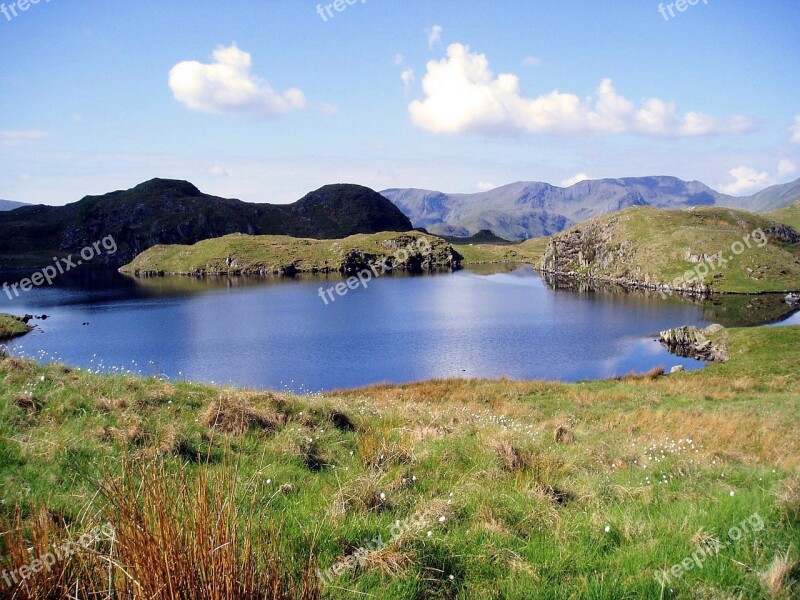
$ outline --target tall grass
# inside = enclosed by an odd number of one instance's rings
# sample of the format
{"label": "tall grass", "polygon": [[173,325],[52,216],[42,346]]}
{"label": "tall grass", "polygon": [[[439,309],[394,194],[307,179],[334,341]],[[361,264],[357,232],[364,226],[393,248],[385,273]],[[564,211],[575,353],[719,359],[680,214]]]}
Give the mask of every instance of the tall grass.
{"label": "tall grass", "polygon": [[[213,479],[207,467],[199,467],[193,476],[185,470],[168,471],[163,460],[146,466],[123,460],[122,476],[106,475],[99,483],[100,497],[107,503],[94,519],[106,519],[115,531],[111,539],[95,543],[10,587],[0,582],[0,598],[28,599],[73,598],[147,598],[157,600],[223,600],[230,599],[313,600],[320,596],[311,556],[299,566],[279,560],[286,552],[281,543],[281,528],[273,522],[260,523],[255,517],[254,506],[259,496],[257,487],[249,490],[249,500],[241,501],[236,469],[229,466],[216,470]],[[71,537],[79,527],[74,525],[72,532],[57,526],[49,513],[42,511],[25,522],[18,511],[14,523],[3,523],[2,568],[12,572],[43,558]],[[79,529],[86,531],[93,525],[88,517]]]}

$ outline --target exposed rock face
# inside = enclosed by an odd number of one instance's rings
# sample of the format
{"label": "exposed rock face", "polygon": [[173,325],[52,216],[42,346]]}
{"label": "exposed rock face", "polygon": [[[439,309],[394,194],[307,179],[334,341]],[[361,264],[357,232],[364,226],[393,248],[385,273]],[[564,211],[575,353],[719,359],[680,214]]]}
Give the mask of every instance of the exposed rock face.
{"label": "exposed rock face", "polygon": [[381,243],[386,252],[380,255],[368,253],[356,249],[346,253],[338,266],[333,268],[341,273],[350,274],[367,269],[386,272],[397,270],[413,273],[429,272],[441,269],[455,270],[460,268],[463,257],[449,244],[439,239],[428,241],[423,245],[413,236],[402,235]]}
{"label": "exposed rock face", "polygon": [[[715,324],[703,329],[692,326],[685,326],[660,332],[660,340],[670,351],[678,356],[688,357],[710,362],[725,362],[729,358],[725,342],[724,327]],[[708,336],[720,333],[719,341],[713,342]]]}
{"label": "exposed rock face", "polygon": [[765,233],[772,239],[791,244],[796,244],[800,243],[800,235],[795,229],[790,226],[781,224],[776,224],[776,225],[767,229]]}
{"label": "exposed rock face", "polygon": [[[628,262],[635,254],[636,250],[634,242],[627,240],[614,240],[618,219],[614,218],[606,222],[587,222],[581,227],[559,234],[551,239],[540,264],[540,271],[545,274],[583,281],[613,283],[628,288],[637,288],[704,297],[710,294],[710,286],[700,281],[684,282],[676,287],[667,282],[653,281],[647,272],[626,272],[619,276],[608,275],[617,271],[615,266]],[[707,255],[692,255],[700,262]]]}

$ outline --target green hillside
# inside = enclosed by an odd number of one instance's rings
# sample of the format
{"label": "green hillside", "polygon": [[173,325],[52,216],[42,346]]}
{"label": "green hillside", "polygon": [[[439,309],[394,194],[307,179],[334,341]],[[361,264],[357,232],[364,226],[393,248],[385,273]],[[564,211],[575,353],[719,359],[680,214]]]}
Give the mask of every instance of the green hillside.
{"label": "green hillside", "polygon": [[[545,271],[569,275],[576,278],[613,281],[632,286],[672,286],[688,291],[704,291],[738,293],[780,292],[800,289],[800,237],[795,230],[779,223],[772,218],[734,209],[697,207],[680,211],[662,210],[649,207],[633,207],[620,212],[590,220],[551,238],[540,266]],[[697,276],[704,270],[709,271],[701,281]]]}
{"label": "green hillside", "polygon": [[450,245],[438,238],[417,232],[399,233],[360,234],[337,240],[321,240],[297,238],[285,236],[254,236],[235,234],[199,242],[191,246],[174,245],[154,247],[144,252],[122,268],[123,273],[213,274],[229,273],[252,274],[272,274],[312,272],[352,272],[374,265],[390,264],[395,268],[417,271],[440,268],[456,268],[460,263],[461,257]]}
{"label": "green hillside", "polygon": [[[729,361],[698,372],[570,384],[513,381],[451,380],[306,396],[228,389],[120,375],[106,376],[9,358],[0,360],[0,531],[0,570],[16,571],[60,541],[109,522],[114,541],[103,538],[31,579],[37,594],[12,597],[110,597],[165,597],[164,588],[217,590],[203,598],[448,598],[617,599],[628,598],[790,598],[797,589],[794,552],[800,542],[800,408],[800,326],[727,330]],[[697,567],[658,577],[716,539],[726,546]]]}
{"label": "green hillside", "polygon": [[800,199],[791,206],[773,211],[767,214],[769,217],[775,220],[793,227],[797,230],[800,230]]}

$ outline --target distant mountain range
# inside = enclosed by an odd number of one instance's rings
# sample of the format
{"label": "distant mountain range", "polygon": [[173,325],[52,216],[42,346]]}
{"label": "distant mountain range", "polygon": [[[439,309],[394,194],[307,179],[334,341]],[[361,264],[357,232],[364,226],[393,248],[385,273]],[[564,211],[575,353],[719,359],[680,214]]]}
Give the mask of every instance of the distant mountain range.
{"label": "distant mountain range", "polygon": [[207,195],[187,181],[155,179],[125,191],[118,191],[100,196],[87,196],[78,202],[58,207],[40,205],[23,207],[11,212],[0,212],[0,267],[42,266],[51,262],[55,255],[76,254],[83,248],[110,235],[114,236],[118,249],[115,255],[94,260],[115,266],[126,264],[143,251],[157,244],[188,244],[233,233],[286,235],[319,239],[342,238],[353,234],[412,230],[412,224],[402,212],[377,192],[362,186],[343,184],[325,186],[290,205],[255,204]]}
{"label": "distant mountain range", "polygon": [[0,200],[0,211],[6,211],[13,210],[20,207],[28,205],[24,203],[5,200]]}
{"label": "distant mountain range", "polygon": [[724,206],[758,212],[765,212],[789,206],[800,197],[800,179],[791,183],[774,186],[748,197],[735,197],[719,193],[698,181],[687,182],[674,177],[656,176],[637,178],[587,180],[565,188],[538,182],[518,182],[485,192],[472,194],[452,194],[420,189],[391,189],[381,192],[407,215],[415,226],[423,228],[436,235],[466,237],[487,229],[507,240],[522,240],[534,237],[552,235],[583,221],[622,210],[631,206],[649,206],[668,209],[678,209],[693,206]]}

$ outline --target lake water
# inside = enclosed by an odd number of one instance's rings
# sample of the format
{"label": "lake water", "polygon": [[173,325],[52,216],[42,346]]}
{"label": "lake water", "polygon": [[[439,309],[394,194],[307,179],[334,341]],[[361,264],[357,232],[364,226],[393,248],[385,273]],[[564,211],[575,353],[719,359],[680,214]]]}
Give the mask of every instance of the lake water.
{"label": "lake water", "polygon": [[107,272],[84,272],[51,287],[38,289],[12,301],[0,294],[0,312],[47,314],[34,333],[7,344],[13,353],[105,372],[121,371],[258,388],[313,391],[355,387],[382,382],[400,382],[453,377],[501,377],[570,381],[608,377],[681,364],[688,369],[701,368],[703,363],[670,355],[653,339],[660,330],[682,325],[735,324],[743,317],[753,323],[775,321],[788,315],[777,301],[752,313],[753,302],[739,297],[733,305],[692,303],[683,299],[604,291],[568,291],[552,289],[528,267],[492,274],[471,271],[414,277],[385,276],[326,305],[317,293],[341,280],[337,278],[305,277],[294,279],[197,279],[176,277],[138,280]]}

